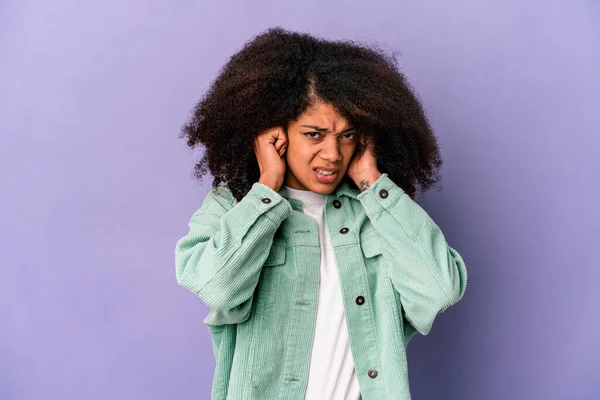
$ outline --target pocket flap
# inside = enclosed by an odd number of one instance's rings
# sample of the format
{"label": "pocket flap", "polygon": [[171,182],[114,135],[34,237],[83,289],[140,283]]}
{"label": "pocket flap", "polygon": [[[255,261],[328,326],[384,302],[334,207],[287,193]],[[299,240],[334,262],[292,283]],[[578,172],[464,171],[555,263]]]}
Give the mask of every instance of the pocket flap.
{"label": "pocket flap", "polygon": [[368,258],[374,257],[378,255],[381,255],[383,251],[382,242],[383,239],[379,238],[378,235],[374,235],[367,238],[361,238],[361,242],[360,244],[364,255]]}
{"label": "pocket flap", "polygon": [[286,253],[286,249],[284,244],[274,243],[272,244],[269,254],[264,264],[266,266],[272,266],[281,265],[285,263]]}

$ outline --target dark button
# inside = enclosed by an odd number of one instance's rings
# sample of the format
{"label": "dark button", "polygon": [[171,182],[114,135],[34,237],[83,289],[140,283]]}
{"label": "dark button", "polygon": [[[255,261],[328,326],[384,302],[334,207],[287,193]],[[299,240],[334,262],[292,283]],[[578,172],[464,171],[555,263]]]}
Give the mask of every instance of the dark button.
{"label": "dark button", "polygon": [[360,305],[364,304],[365,300],[363,296],[359,296],[357,297],[356,298],[356,304]]}
{"label": "dark button", "polygon": [[341,206],[341,202],[338,200],[334,200],[333,203],[332,203],[335,208],[339,209]]}
{"label": "dark button", "polygon": [[379,193],[380,197],[384,199],[388,197],[388,191],[384,189],[381,189]]}
{"label": "dark button", "polygon": [[341,229],[340,232],[340,233],[345,234],[350,230],[346,227],[345,227]]}
{"label": "dark button", "polygon": [[368,375],[370,378],[374,378],[378,376],[377,375],[378,373],[376,369],[369,369],[368,371]]}
{"label": "dark button", "polygon": [[268,204],[271,202],[271,199],[267,198],[263,198],[262,201],[263,203]]}

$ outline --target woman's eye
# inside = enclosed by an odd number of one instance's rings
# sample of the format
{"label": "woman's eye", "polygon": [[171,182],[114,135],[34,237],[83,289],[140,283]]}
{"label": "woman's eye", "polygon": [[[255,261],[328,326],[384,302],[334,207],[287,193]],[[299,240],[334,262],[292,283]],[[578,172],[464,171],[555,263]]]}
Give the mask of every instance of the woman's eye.
{"label": "woman's eye", "polygon": [[[316,138],[320,136],[320,133],[318,132],[308,132],[304,134],[308,136],[311,138]],[[315,136],[309,136],[311,135],[317,135]]]}
{"label": "woman's eye", "polygon": [[[344,135],[345,138],[350,139],[354,139],[356,135],[355,133],[348,133]],[[347,136],[350,135],[350,137]]]}

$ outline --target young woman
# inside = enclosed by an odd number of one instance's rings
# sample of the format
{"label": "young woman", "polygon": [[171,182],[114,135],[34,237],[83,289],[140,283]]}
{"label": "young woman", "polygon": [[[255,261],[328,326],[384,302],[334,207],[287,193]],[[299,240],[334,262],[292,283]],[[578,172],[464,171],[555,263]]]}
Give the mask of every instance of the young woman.
{"label": "young woman", "polygon": [[416,332],[427,335],[437,314],[457,302],[465,293],[467,274],[461,255],[448,245],[440,229],[414,200],[417,184],[423,192],[436,183],[441,162],[438,146],[421,106],[393,59],[368,47],[345,41],[331,41],[273,28],[253,39],[229,60],[182,130],[189,147],[204,146],[205,152],[195,169],[198,179],[210,172],[214,186],[189,222],[189,232],[176,245],[176,274],[178,283],[200,297],[210,310],[204,321],[211,334],[216,365],[211,399],[410,399],[405,347]]}

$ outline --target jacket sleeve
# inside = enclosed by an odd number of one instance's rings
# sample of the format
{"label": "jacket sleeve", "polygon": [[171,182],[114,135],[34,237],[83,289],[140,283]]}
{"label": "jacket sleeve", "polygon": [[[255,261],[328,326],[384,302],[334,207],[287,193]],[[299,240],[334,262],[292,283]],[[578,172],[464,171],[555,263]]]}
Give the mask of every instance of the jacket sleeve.
{"label": "jacket sleeve", "polygon": [[177,242],[175,252],[176,276],[178,284],[199,296],[205,304],[209,306],[210,311],[204,322],[210,325],[233,324],[245,321],[249,316],[254,291],[259,279],[260,272],[270,250],[276,230],[292,210],[289,202],[268,186],[256,182],[241,201],[237,202],[229,190],[225,187],[214,189],[207,195],[200,209],[193,214],[189,223],[189,232]]}
{"label": "jacket sleeve", "polygon": [[467,273],[465,264],[459,253],[448,245],[442,232],[426,212],[384,173],[371,187],[357,196],[364,208],[372,224],[384,240],[384,255],[388,275],[394,288],[400,296],[406,319],[420,334],[427,335],[430,331],[436,315],[457,302],[462,298],[466,289]]}

